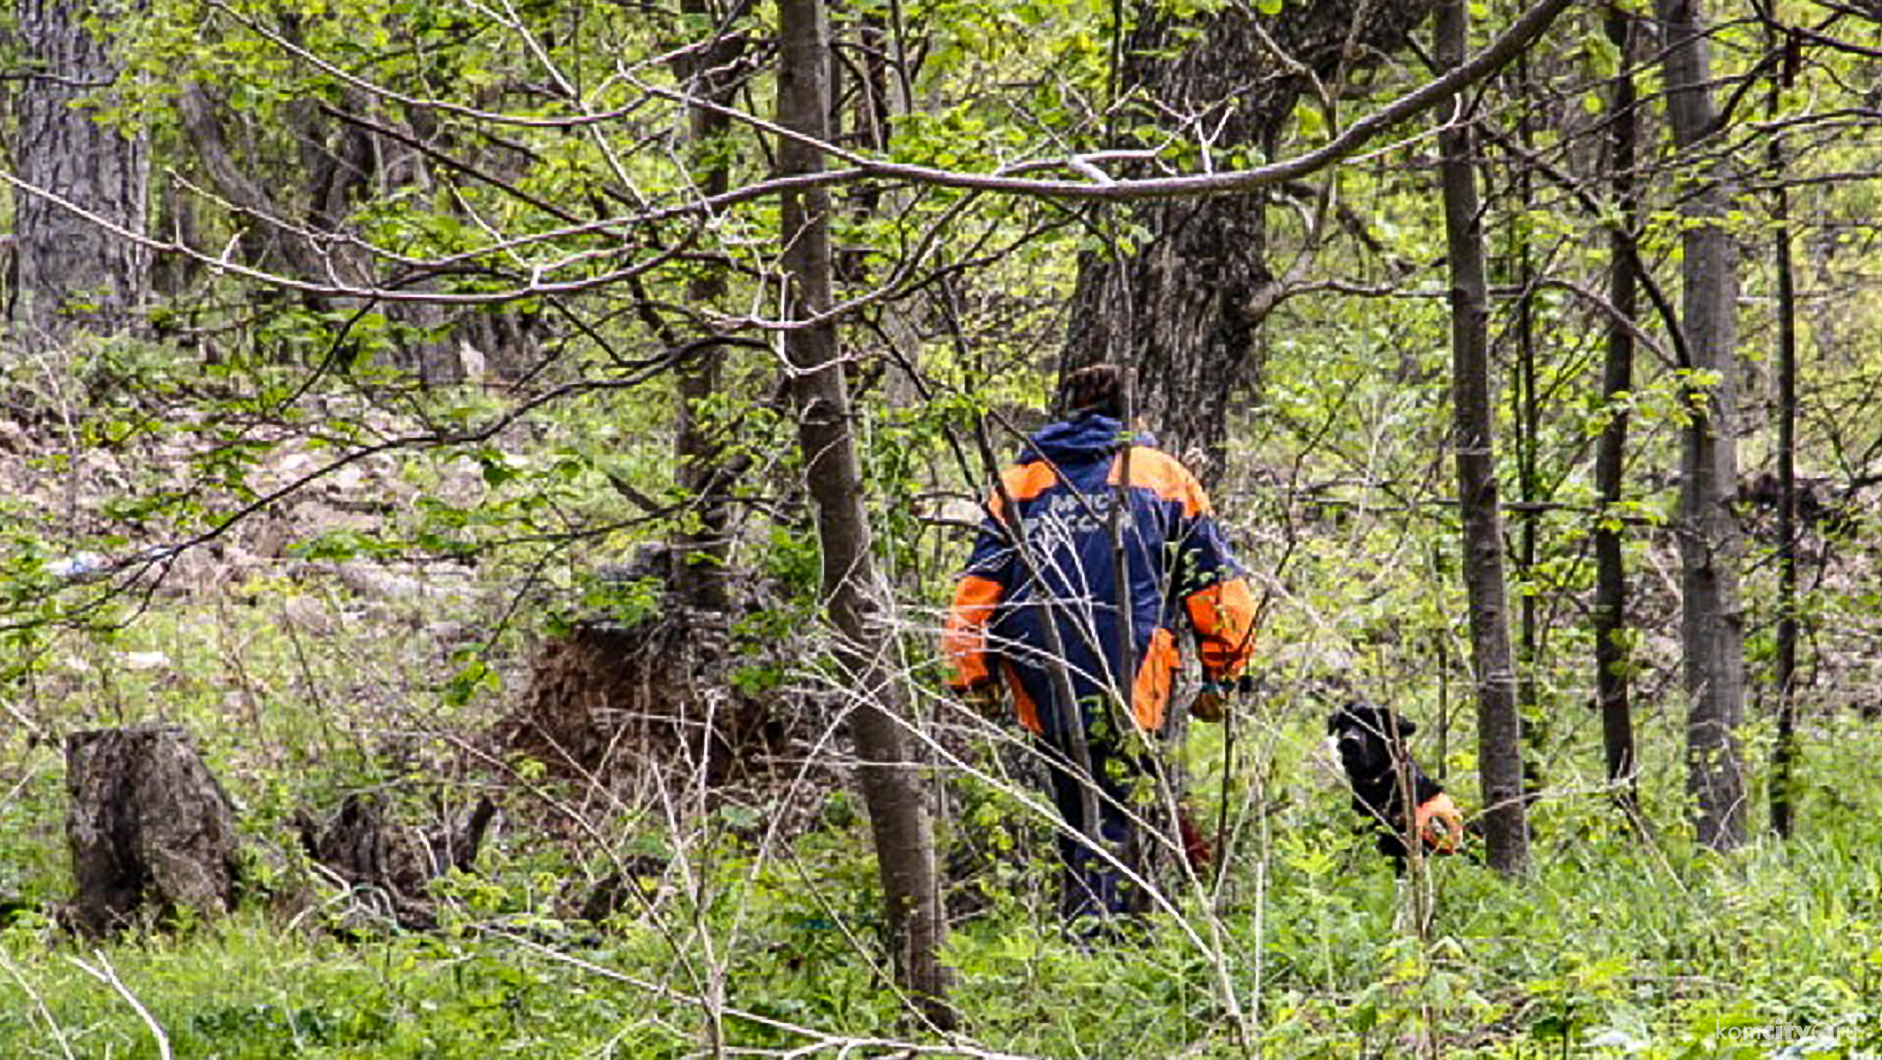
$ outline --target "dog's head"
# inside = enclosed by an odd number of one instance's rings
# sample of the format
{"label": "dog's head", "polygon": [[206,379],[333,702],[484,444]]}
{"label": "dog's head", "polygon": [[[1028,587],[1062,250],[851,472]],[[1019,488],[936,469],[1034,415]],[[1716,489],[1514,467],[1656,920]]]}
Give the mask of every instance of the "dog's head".
{"label": "dog's head", "polygon": [[1378,777],[1391,771],[1394,766],[1394,745],[1402,747],[1404,739],[1416,732],[1415,723],[1389,709],[1358,701],[1354,701],[1332,712],[1328,720],[1328,732],[1348,776],[1354,780]]}

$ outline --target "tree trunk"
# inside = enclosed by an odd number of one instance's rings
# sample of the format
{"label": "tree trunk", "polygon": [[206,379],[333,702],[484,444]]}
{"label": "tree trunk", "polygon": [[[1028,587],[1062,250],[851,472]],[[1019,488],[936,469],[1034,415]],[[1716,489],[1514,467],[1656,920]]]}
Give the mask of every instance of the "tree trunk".
{"label": "tree trunk", "polygon": [[[1520,296],[1516,308],[1517,353],[1510,404],[1518,506],[1514,578],[1524,589],[1517,599],[1517,707],[1528,756],[1523,768],[1526,792],[1533,793],[1546,785],[1543,763],[1548,759],[1550,717],[1541,705],[1537,678],[1544,630],[1539,606],[1543,596],[1532,586],[1539,561],[1540,504],[1545,501],[1540,470],[1542,439],[1542,405],[1539,390],[1535,261],[1528,224],[1517,222],[1507,226],[1514,244],[1511,255]],[[1540,104],[1531,84],[1527,52],[1517,57],[1514,64],[1519,105],[1517,137],[1525,153],[1534,155],[1532,112]],[[1531,166],[1519,166],[1514,176],[1517,197],[1524,216],[1536,210]]]}
{"label": "tree trunk", "polygon": [[[925,1017],[940,1028],[954,1025],[946,999],[946,974],[937,954],[945,931],[939,899],[932,830],[923,794],[898,715],[905,713],[884,613],[884,589],[876,573],[845,378],[834,326],[826,321],[796,325],[784,333],[785,354],[792,370],[800,449],[818,521],[826,609],[835,637],[835,657],[857,699],[851,718],[861,791],[869,812],[897,975]],[[779,123],[822,141],[828,129],[828,30],[822,0],[781,0],[778,13],[781,50],[778,84]],[[789,320],[802,321],[828,310],[831,302],[830,198],[822,188],[782,194],[781,218]],[[814,173],[822,166],[816,150],[788,139],[779,147],[780,171],[788,175]]]}
{"label": "tree trunk", "polygon": [[[1139,382],[1139,412],[1160,432],[1164,446],[1184,457],[1208,486],[1221,473],[1227,411],[1235,388],[1252,380],[1256,330],[1282,293],[1267,263],[1264,191],[1251,194],[1134,204],[1118,218],[1118,230],[1138,233],[1135,245],[1112,256],[1095,252],[1081,259],[1061,372],[1105,362],[1133,365]],[[1119,79],[1121,127],[1144,124],[1176,133],[1218,155],[1231,149],[1270,151],[1309,81],[1303,70],[1335,82],[1363,52],[1388,53],[1402,49],[1412,29],[1431,10],[1431,0],[1388,3],[1363,0],[1290,1],[1276,16],[1261,16],[1245,5],[1228,5],[1209,17],[1183,16],[1162,5],[1138,5],[1138,22],[1129,29]],[[1126,132],[1108,136],[1111,149],[1153,147]],[[1290,58],[1282,60],[1262,38],[1263,33]],[[1184,115],[1181,128],[1170,129],[1170,114]]]}
{"label": "tree trunk", "polygon": [[[1508,625],[1509,618],[1496,473],[1488,340],[1487,290],[1481,221],[1470,125],[1457,122],[1440,133],[1442,187],[1451,282],[1454,430],[1474,675],[1478,702],[1479,763],[1486,851],[1490,865],[1507,876],[1526,872],[1529,863],[1521,754],[1521,726]],[[1465,0],[1446,0],[1438,6],[1437,55],[1441,67],[1452,68],[1464,60],[1468,26]]]}
{"label": "tree trunk", "polygon": [[[729,556],[730,488],[737,471],[725,460],[708,404],[721,388],[723,347],[705,346],[678,365],[675,453],[679,484],[692,499],[692,522],[676,535],[671,583],[679,596],[692,610],[722,614],[728,610],[727,567]],[[678,64],[676,72],[689,93],[727,106],[736,83],[730,69],[744,49],[741,38],[725,35]],[[719,150],[716,142],[729,133],[732,121],[726,113],[698,106],[689,113],[688,141],[700,163],[699,190],[707,198],[724,193],[729,185],[729,153]],[[722,266],[705,265],[687,281],[686,294],[690,306],[715,307],[727,292]],[[705,0],[683,0],[681,11],[701,20],[713,13]]]}
{"label": "tree trunk", "polygon": [[[1773,207],[1778,336],[1777,365],[1778,405],[1777,463],[1779,484],[1778,559],[1779,586],[1775,668],[1777,703],[1776,742],[1772,752],[1770,791],[1771,826],[1778,836],[1788,838],[1794,833],[1793,773],[1797,753],[1795,692],[1798,642],[1798,504],[1795,467],[1796,423],[1796,306],[1788,195],[1784,182],[1786,162],[1781,134],[1773,133],[1769,147],[1770,173],[1776,184]],[[1779,110],[1779,83],[1775,77],[1771,89],[1771,108],[1774,118]]]}
{"label": "tree trunk", "polygon": [[[1689,389],[1689,422],[1683,430],[1678,536],[1681,550],[1682,632],[1688,698],[1688,781],[1699,842],[1714,849],[1734,849],[1744,840],[1744,785],[1737,731],[1742,721],[1744,693],[1743,622],[1738,585],[1743,540],[1732,505],[1736,495],[1737,366],[1734,356],[1735,248],[1722,223],[1729,206],[1723,160],[1701,162],[1697,186],[1683,197],[1681,328],[1693,371],[1712,381]],[[1718,120],[1710,83],[1709,48],[1699,0],[1655,0],[1664,33],[1663,64],[1674,141],[1682,157],[1707,159]]]}
{"label": "tree trunk", "polygon": [[[259,269],[317,283],[336,283],[365,290],[391,282],[380,274],[379,263],[348,229],[357,200],[371,195],[374,177],[386,187],[429,183],[424,157],[406,154],[403,141],[419,138],[388,115],[382,132],[362,124],[372,107],[368,93],[354,87],[342,90],[339,104],[283,110],[283,122],[301,146],[300,157],[308,172],[284,176],[262,152],[242,150],[226,124],[220,86],[185,81],[177,93],[177,115],[193,155],[218,195],[232,208],[244,256]],[[442,305],[411,301],[376,302],[363,295],[326,295],[265,289],[257,296],[265,302],[294,298],[318,312],[376,310],[401,329],[382,356],[386,365],[410,372],[425,385],[459,384],[480,374],[491,364],[513,367],[527,356],[523,351],[479,348],[472,342],[530,341],[530,328],[514,320],[501,325],[492,313],[451,313]],[[435,278],[406,284],[408,291],[436,286]],[[577,215],[563,210],[560,218],[574,224]]]}
{"label": "tree trunk", "polygon": [[74,926],[85,935],[99,936],[133,923],[140,908],[150,903],[161,917],[186,907],[207,915],[219,915],[233,908],[236,883],[237,834],[232,803],[202,762],[187,734],[179,727],[154,724],[74,733],[64,741],[69,805],[66,825],[76,887],[71,913]]}
{"label": "tree trunk", "polygon": [[[111,86],[118,72],[104,45],[82,26],[88,13],[108,18],[110,11],[80,11],[76,0],[22,0],[17,10],[20,41],[29,71],[18,93],[16,168],[21,180],[56,195],[103,220],[141,236],[145,229],[148,156],[146,141],[103,126],[78,100]],[[32,347],[53,346],[75,333],[112,334],[134,325],[147,289],[149,254],[144,248],[52,202],[15,190],[16,278],[9,315],[18,335]]]}
{"label": "tree trunk", "polygon": [[1630,655],[1626,621],[1627,587],[1619,506],[1623,497],[1624,464],[1629,418],[1625,400],[1632,387],[1634,339],[1629,326],[1636,315],[1638,288],[1633,242],[1639,221],[1638,201],[1633,190],[1637,120],[1633,75],[1635,19],[1616,4],[1606,12],[1606,35],[1620,52],[1620,68],[1611,90],[1608,170],[1618,219],[1610,233],[1609,300],[1620,318],[1610,322],[1603,373],[1603,398],[1608,417],[1597,444],[1596,481],[1603,511],[1593,534],[1597,570],[1594,621],[1597,705],[1601,713],[1606,774],[1611,792],[1631,818],[1637,807],[1637,785],[1628,668]]}

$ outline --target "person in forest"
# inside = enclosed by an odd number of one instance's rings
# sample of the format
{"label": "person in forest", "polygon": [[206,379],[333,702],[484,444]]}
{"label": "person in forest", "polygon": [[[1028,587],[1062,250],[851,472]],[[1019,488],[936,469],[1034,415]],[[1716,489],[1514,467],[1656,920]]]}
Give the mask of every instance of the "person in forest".
{"label": "person in forest", "polygon": [[1011,693],[1020,722],[1045,750],[1056,804],[1068,827],[1058,842],[1063,866],[1061,909],[1067,920],[1142,911],[1147,896],[1129,884],[1141,849],[1136,822],[1156,813],[1131,794],[1148,772],[1155,737],[1162,735],[1180,661],[1176,631],[1185,620],[1194,629],[1205,681],[1189,707],[1194,717],[1215,722],[1223,716],[1225,685],[1239,674],[1252,651],[1255,615],[1252,597],[1199,482],[1181,463],[1125,427],[1128,376],[1114,366],[1099,364],[1065,377],[1056,400],[1062,418],[1032,435],[993,492],[969,562],[959,579],[942,640],[951,688],[984,710],[998,702],[1002,685]]}

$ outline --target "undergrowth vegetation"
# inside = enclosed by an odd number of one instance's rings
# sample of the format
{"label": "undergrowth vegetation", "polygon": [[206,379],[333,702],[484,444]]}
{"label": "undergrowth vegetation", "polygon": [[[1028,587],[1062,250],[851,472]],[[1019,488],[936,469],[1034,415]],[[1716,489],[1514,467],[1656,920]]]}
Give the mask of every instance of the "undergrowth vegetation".
{"label": "undergrowth vegetation", "polygon": [[[1564,801],[1540,815],[1540,872],[1516,886],[1461,858],[1430,865],[1428,921],[1415,924],[1410,890],[1355,841],[1327,798],[1278,809],[1228,867],[1214,920],[1196,915],[1203,897],[1178,894],[1183,916],[1156,915],[1115,941],[1069,941],[1037,896],[1051,891],[1047,869],[1021,861],[975,884],[986,904],[953,935],[947,957],[957,976],[964,1054],[1100,1057],[1401,1055],[1435,1047],[1452,1056],[1773,1056],[1771,1028],[1794,1028],[1787,1056],[1853,1056],[1882,1045],[1869,1016],[1882,1001],[1882,870],[1866,853],[1882,840],[1874,815],[1810,799],[1822,827],[1784,847],[1770,842],[1730,858],[1694,854],[1679,837],[1641,842],[1597,800]],[[593,926],[560,919],[556,909],[571,868],[513,850],[494,852],[487,874],[436,885],[451,912],[437,933],[366,931],[335,938],[315,910],[288,920],[259,900],[231,920],[121,938],[98,949],[58,938],[39,914],[13,913],[3,938],[7,1001],[0,1009],[0,1051],[23,1057],[158,1057],[154,1026],[179,1057],[692,1056],[713,1033],[740,1049],[869,1048],[908,1034],[873,945],[866,838],[859,827],[827,825],[768,852],[730,831],[698,853],[710,876],[644,881],[650,904]],[[1874,761],[1844,749],[1825,756],[1853,791],[1877,790]],[[1240,1020],[1212,986],[1219,973],[1237,983]],[[1217,968],[1189,931],[1216,931]]]}
{"label": "undergrowth vegetation", "polygon": [[[1452,511],[1427,497],[1443,428],[1423,395],[1361,370],[1381,349],[1348,347],[1276,350],[1270,400],[1239,437],[1221,503],[1264,603],[1255,685],[1226,726],[1193,725],[1167,755],[1226,862],[1189,874],[1163,858],[1159,911],[1098,940],[1069,936],[1054,910],[1053,817],[1010,720],[977,718],[940,693],[931,662],[936,609],[964,545],[956,501],[928,491],[960,477],[960,429],[987,406],[959,395],[868,416],[863,434],[885,565],[899,590],[907,688],[917,697],[946,877],[957,1032],[925,1033],[892,987],[869,833],[841,735],[847,692],[813,626],[819,555],[807,521],[785,514],[748,525],[739,552],[744,606],[723,643],[725,691],[796,721],[758,757],[714,764],[687,744],[622,743],[635,783],[565,772],[499,736],[542,678],[543,648],[589,623],[629,630],[660,621],[669,602],[642,555],[669,526],[618,519],[617,479],[660,491],[662,436],[632,434],[665,411],[596,398],[475,451],[398,450],[356,464],[159,566],[139,567],[139,549],[301,472],[322,453],[289,444],[248,453],[231,501],[214,494],[213,473],[159,429],[100,447],[75,438],[31,452],[13,494],[80,498],[70,513],[44,507],[11,523],[6,587],[22,601],[56,589],[61,622],[16,622],[5,635],[7,730],[0,748],[1,1056],[355,1057],[893,1055],[910,1044],[953,1056],[1857,1056],[1882,1046],[1882,866],[1882,775],[1868,718],[1829,699],[1807,719],[1797,838],[1723,855],[1697,850],[1687,827],[1671,591],[1645,578],[1639,599],[1640,824],[1611,800],[1586,690],[1589,635],[1574,602],[1591,575],[1570,544],[1529,586],[1549,603],[1547,654],[1533,660],[1536,874],[1505,881],[1469,857],[1433,859],[1399,879],[1356,829],[1343,780],[1321,743],[1327,709],[1354,695],[1390,703],[1421,723],[1415,751],[1471,807],[1476,758]],[[69,891],[61,736],[85,728],[155,720],[184,726],[236,803],[244,839],[242,905],[230,919],[147,925],[99,944],[71,937],[57,921]],[[384,798],[406,828],[451,822],[486,795],[502,810],[475,864],[429,882],[435,927],[405,929],[311,859],[301,829],[362,792]],[[1866,544],[1849,532],[1822,544],[1811,616],[1824,627],[1820,666],[1859,676],[1864,669]],[[1629,560],[1664,569],[1671,539],[1647,495]],[[111,526],[124,496],[146,499],[144,532],[61,536],[60,527]],[[129,473],[168,462],[199,489],[151,493]],[[1743,732],[1749,761],[1767,760],[1772,729],[1762,713]],[[100,582],[72,562],[95,552],[132,559]],[[108,385],[74,424],[123,416]],[[748,424],[755,454],[782,426],[763,413]],[[1576,541],[1576,517],[1552,515],[1544,536]],[[1042,383],[1014,380],[1010,397],[1036,403]]]}
{"label": "undergrowth vegetation", "polygon": [[[1803,835],[1725,856],[1696,851],[1683,825],[1681,774],[1671,734],[1643,741],[1643,836],[1607,797],[1589,722],[1568,713],[1552,726],[1547,785],[1532,808],[1538,870],[1529,881],[1505,881],[1468,857],[1433,859],[1400,880],[1356,831],[1337,769],[1321,746],[1326,657],[1350,661],[1353,687],[1400,688],[1399,707],[1431,723],[1417,743],[1430,768],[1467,790],[1474,755],[1467,708],[1411,676],[1430,646],[1376,633],[1452,605],[1401,577],[1374,603],[1353,583],[1273,609],[1261,687],[1226,728],[1193,726],[1180,756],[1197,818],[1226,838],[1227,864],[1194,876],[1164,865],[1166,908],[1106,939],[1072,939],[1056,920],[1050,815],[1024,780],[1024,751],[1008,731],[928,700],[941,731],[935,769],[955,926],[946,951],[963,1026],[946,1039],[913,1029],[889,982],[868,832],[852,792],[821,779],[709,789],[691,773],[658,801],[630,808],[586,785],[493,753],[481,735],[526,681],[525,639],[478,648],[495,679],[460,692],[464,633],[513,601],[435,573],[425,593],[378,596],[305,571],[299,580],[254,576],[199,594],[160,597],[123,629],[49,634],[26,689],[33,727],[15,727],[5,743],[7,797],[0,807],[0,892],[8,898],[0,989],[0,1056],[277,1057],[694,1056],[713,1046],[776,1055],[894,1055],[891,1043],[926,1040],[946,1056],[1201,1056],[1858,1056],[1882,1043],[1882,867],[1870,854],[1882,841],[1882,774],[1863,718],[1841,713],[1812,723]],[[154,717],[187,726],[243,811],[247,893],[235,917],[133,931],[101,945],[67,937],[51,918],[67,888],[58,730]],[[505,816],[474,871],[433,880],[438,928],[410,932],[361,912],[355,897],[314,875],[293,834],[293,814],[363,789],[388,793],[411,822],[448,817],[477,790],[497,793]],[[1299,546],[1290,580],[1351,554],[1332,539]],[[817,695],[825,679],[798,665],[769,682],[776,695]],[[620,893],[607,912],[583,920],[582,900],[609,876]],[[1662,701],[1642,715],[1645,733],[1672,727],[1678,704]],[[1318,607],[1355,624],[1315,634]]]}
{"label": "undergrowth vegetation", "polygon": [[[76,496],[71,512],[41,508],[11,524],[7,588],[21,601],[57,589],[62,622],[17,622],[5,635],[7,731],[0,749],[0,1055],[24,1057],[356,1057],[892,1055],[912,1044],[953,1056],[1856,1056],[1882,1047],[1882,919],[1882,765],[1861,712],[1827,709],[1809,715],[1797,838],[1723,855],[1696,850],[1687,827],[1670,591],[1643,580],[1639,645],[1641,826],[1616,809],[1603,775],[1597,714],[1586,706],[1588,632],[1573,604],[1591,575],[1571,546],[1530,587],[1550,604],[1548,653],[1535,661],[1535,875],[1505,881],[1468,856],[1430,860],[1399,879],[1358,832],[1339,770],[1320,743],[1327,709],[1354,695],[1390,703],[1420,722],[1415,752],[1470,807],[1476,761],[1452,510],[1427,498],[1442,429],[1427,396],[1364,371],[1400,335],[1275,351],[1269,400],[1239,437],[1221,503],[1264,603],[1255,685],[1226,726],[1193,725],[1167,755],[1226,862],[1191,874],[1162,859],[1158,912],[1098,940],[1068,936],[1056,913],[1053,816],[1008,718],[979,719],[940,693],[931,662],[936,609],[965,542],[950,500],[927,492],[960,476],[960,429],[988,406],[958,394],[867,417],[863,434],[885,565],[903,600],[904,683],[917,697],[946,874],[957,1032],[924,1032],[893,989],[868,829],[840,734],[846,692],[812,626],[819,554],[805,519],[752,522],[740,547],[743,607],[724,644],[726,689],[797,721],[788,739],[726,773],[683,744],[623,744],[634,784],[562,771],[498,735],[540,680],[544,647],[588,623],[630,629],[661,620],[668,601],[642,555],[669,525],[620,519],[615,480],[662,488],[657,409],[595,398],[474,451],[396,450],[349,468],[159,567],[139,569],[136,550],[299,474],[323,453],[291,444],[247,453],[230,501],[166,429],[93,446],[76,437],[29,452],[16,497]],[[69,890],[62,734],[153,719],[184,726],[241,811],[244,893],[233,917],[141,927],[100,944],[74,938],[57,923]],[[362,792],[384,798],[406,828],[451,822],[486,795],[502,810],[474,866],[430,881],[435,927],[406,929],[313,863],[300,830]],[[1865,544],[1854,533],[1823,543],[1812,617],[1825,628],[1820,665],[1863,673]],[[1663,568],[1672,543],[1647,497],[1630,561]],[[144,498],[144,532],[61,536],[60,527],[111,526],[124,497]],[[151,492],[132,473],[168,462],[199,488]],[[750,444],[779,472],[778,420],[756,414]],[[122,419],[117,386],[103,386],[74,424]],[[1743,732],[1750,762],[1768,758],[1772,731],[1762,713]],[[134,559],[100,582],[70,562],[93,553]],[[1576,517],[1552,515],[1544,534],[1575,541]],[[1009,397],[1036,403],[1043,383],[1015,378]],[[182,384],[142,372],[134,380],[161,396]]]}

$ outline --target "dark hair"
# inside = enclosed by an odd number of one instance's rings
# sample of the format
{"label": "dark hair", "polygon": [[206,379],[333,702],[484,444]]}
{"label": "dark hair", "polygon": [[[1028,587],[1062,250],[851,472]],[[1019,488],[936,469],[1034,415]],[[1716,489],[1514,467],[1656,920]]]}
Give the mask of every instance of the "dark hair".
{"label": "dark hair", "polygon": [[1123,420],[1125,413],[1125,393],[1131,382],[1130,369],[1112,364],[1096,364],[1072,371],[1061,379],[1056,399],[1059,415],[1069,418],[1088,411]]}

